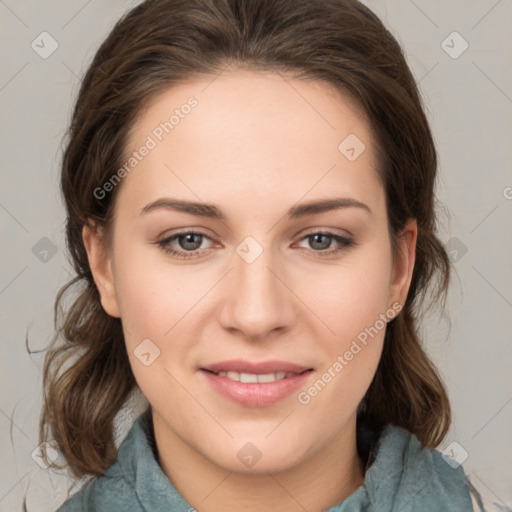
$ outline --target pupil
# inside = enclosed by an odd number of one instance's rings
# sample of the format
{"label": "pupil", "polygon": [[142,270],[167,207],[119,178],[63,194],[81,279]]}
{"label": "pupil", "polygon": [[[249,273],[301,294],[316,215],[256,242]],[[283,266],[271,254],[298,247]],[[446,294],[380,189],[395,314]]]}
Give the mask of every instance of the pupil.
{"label": "pupil", "polygon": [[[329,248],[330,242],[330,236],[321,234],[317,234],[310,237],[310,243],[312,238],[313,242],[312,243],[313,248],[321,249],[325,249]],[[323,237],[328,240],[322,244],[321,240],[319,243],[320,247],[318,245],[315,247],[316,242],[322,238]]]}
{"label": "pupil", "polygon": [[[180,237],[180,244],[183,249],[190,250],[194,250],[199,248],[201,244],[201,235],[193,233],[189,233]],[[184,238],[185,242],[181,244],[181,242]],[[196,238],[196,240],[194,243],[194,238]],[[187,245],[190,244],[192,245]]]}

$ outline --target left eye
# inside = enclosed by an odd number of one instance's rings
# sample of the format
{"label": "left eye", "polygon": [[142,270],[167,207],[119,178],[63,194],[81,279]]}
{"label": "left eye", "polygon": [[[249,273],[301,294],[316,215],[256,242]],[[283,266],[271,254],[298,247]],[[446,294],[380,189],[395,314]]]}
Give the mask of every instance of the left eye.
{"label": "left eye", "polygon": [[332,233],[313,233],[305,236],[302,240],[307,240],[311,247],[323,251],[330,248],[333,240],[342,245],[348,245],[349,240],[343,237],[336,235]]}
{"label": "left eye", "polygon": [[[157,242],[156,243],[164,252],[178,258],[192,258],[202,256],[201,245],[204,239],[212,240],[205,233],[191,231],[190,232],[178,233]],[[306,241],[313,250],[313,252],[321,256],[326,255],[331,255],[342,251],[356,244],[354,241],[348,238],[328,232],[314,232],[301,237],[300,242]],[[334,239],[338,247],[330,248]],[[213,248],[202,248],[205,251],[209,252]],[[173,243],[178,241],[178,247]]]}

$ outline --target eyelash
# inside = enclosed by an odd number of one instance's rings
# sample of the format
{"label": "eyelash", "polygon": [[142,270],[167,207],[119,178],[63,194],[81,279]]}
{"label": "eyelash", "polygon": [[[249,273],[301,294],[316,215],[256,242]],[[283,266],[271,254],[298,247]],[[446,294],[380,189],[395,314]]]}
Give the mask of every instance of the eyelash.
{"label": "eyelash", "polygon": [[[168,254],[179,259],[187,259],[201,257],[201,250],[189,251],[188,252],[175,250],[170,245],[171,242],[181,237],[191,234],[196,234],[209,239],[210,237],[203,233],[198,231],[187,231],[181,232],[156,242],[155,242],[165,254]],[[326,236],[331,238],[341,246],[337,248],[319,251],[312,251],[321,257],[332,256],[357,245],[354,240],[326,231],[315,231],[305,234],[300,240],[300,241],[316,235]],[[204,249],[208,252],[210,252],[214,249]]]}

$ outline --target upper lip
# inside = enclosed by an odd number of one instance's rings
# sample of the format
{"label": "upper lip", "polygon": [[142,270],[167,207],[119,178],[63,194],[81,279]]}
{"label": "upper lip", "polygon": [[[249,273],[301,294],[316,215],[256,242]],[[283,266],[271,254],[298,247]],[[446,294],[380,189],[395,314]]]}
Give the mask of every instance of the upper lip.
{"label": "upper lip", "polygon": [[293,373],[301,373],[312,368],[284,361],[272,360],[259,362],[255,362],[240,360],[229,360],[210,364],[201,368],[202,369],[217,373],[221,371],[231,371],[240,373],[261,374],[267,374],[280,372]]}

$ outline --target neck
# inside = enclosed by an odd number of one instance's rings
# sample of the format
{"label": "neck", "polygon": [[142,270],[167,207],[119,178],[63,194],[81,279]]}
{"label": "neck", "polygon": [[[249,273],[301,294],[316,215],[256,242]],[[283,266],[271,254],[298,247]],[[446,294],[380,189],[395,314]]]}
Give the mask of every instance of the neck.
{"label": "neck", "polygon": [[241,473],[227,470],[212,463],[168,429],[163,420],[153,412],[153,421],[156,443],[158,450],[158,461],[163,471],[177,490],[190,505],[201,512],[237,512],[241,510],[252,512],[269,509],[275,512],[319,512],[340,503],[354,492],[364,481],[363,465],[357,454],[356,439],[355,416],[342,432],[322,449],[295,467],[283,471],[256,473]]}

